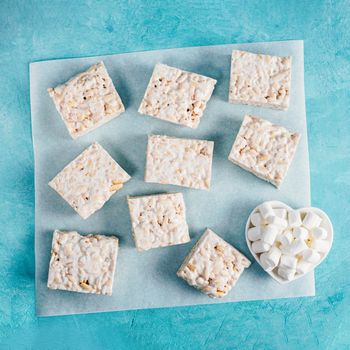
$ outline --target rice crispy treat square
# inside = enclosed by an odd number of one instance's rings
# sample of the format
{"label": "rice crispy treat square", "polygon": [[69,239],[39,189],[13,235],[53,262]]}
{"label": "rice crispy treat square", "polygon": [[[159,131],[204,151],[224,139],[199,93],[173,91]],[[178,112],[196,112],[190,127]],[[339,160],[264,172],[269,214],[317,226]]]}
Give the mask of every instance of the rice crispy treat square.
{"label": "rice crispy treat square", "polygon": [[75,159],[71,162],[49,182],[49,186],[55,190],[83,219],[87,218],[104,205],[112,195],[122,188],[124,183],[131,178],[110,155],[102,146],[97,143],[93,143]]}
{"label": "rice crispy treat square", "polygon": [[48,92],[55,104],[56,108],[61,116],[72,138],[75,139],[91,131],[113,119],[125,111],[123,104],[116,90],[103,62],[91,66],[88,70],[75,76],[65,83],[54,88],[49,88]]}
{"label": "rice crispy treat square", "polygon": [[250,115],[246,115],[243,121],[228,158],[235,164],[252,173],[258,177],[273,184],[277,187],[281,185],[288,171],[290,165],[294,157],[300,137],[299,133],[289,131],[283,127],[272,123],[266,120],[256,117]]}
{"label": "rice crispy treat square", "polygon": [[133,236],[137,250],[140,251],[156,248],[186,243],[190,241],[189,231],[186,219],[186,212],[185,205],[182,193],[165,193],[155,195],[132,197],[127,197],[131,220]]}
{"label": "rice crispy treat square", "polygon": [[190,285],[198,289],[202,292],[213,298],[220,298],[226,295],[236,283],[245,269],[249,267],[251,263],[245,256],[236,249],[221,238],[211,230],[207,229],[192,249],[177,272],[177,275],[182,278]]}
{"label": "rice crispy treat square", "polygon": [[233,50],[231,61],[231,73],[229,95],[229,103],[242,104],[286,110],[289,106],[291,83],[291,69],[292,61],[291,57],[284,57],[256,54],[244,51],[237,50]]}
{"label": "rice crispy treat square", "polygon": [[214,142],[203,140],[178,138],[158,135],[149,135],[148,140],[145,177],[145,182],[177,185],[192,188],[210,190],[212,161]]}
{"label": "rice crispy treat square", "polygon": [[162,64],[157,64],[155,67],[143,99],[139,108],[139,113],[155,117],[170,122],[183,125],[192,128],[196,128],[199,124],[201,118],[214,89],[217,80],[198,74],[189,72]]}
{"label": "rice crispy treat square", "polygon": [[113,286],[119,242],[118,238],[114,236],[92,235],[83,236],[75,231],[70,231],[66,232],[55,230],[53,235],[51,255],[47,286],[51,289],[56,289],[76,292],[112,295]]}

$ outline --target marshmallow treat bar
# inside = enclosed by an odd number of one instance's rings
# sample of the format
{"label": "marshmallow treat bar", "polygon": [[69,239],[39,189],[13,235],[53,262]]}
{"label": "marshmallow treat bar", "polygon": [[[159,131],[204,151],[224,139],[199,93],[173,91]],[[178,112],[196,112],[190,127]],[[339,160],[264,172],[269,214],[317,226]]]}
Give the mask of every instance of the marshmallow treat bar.
{"label": "marshmallow treat bar", "polygon": [[277,109],[288,109],[289,105],[291,78],[291,57],[283,57],[255,54],[248,52],[235,50],[232,52],[231,65],[231,72],[229,96],[229,102],[236,104],[245,104],[257,106],[266,107]]}
{"label": "marshmallow treat bar", "polygon": [[131,197],[127,197],[130,214],[134,239],[137,250],[141,251],[153,248],[162,247],[185,243],[190,241],[188,226],[186,220],[185,204],[182,193],[164,193],[166,194],[151,195],[147,196]]}
{"label": "marshmallow treat bar", "polygon": [[143,99],[139,108],[139,113],[149,115],[163,120],[193,128],[197,127],[216,84],[216,80],[205,76],[185,71],[162,64],[157,64],[155,67]]}
{"label": "marshmallow treat bar", "polygon": [[118,238],[113,236],[93,235],[82,236],[75,231],[65,232],[56,230],[53,235],[51,255],[47,287],[51,289],[57,289],[85,293],[91,293],[108,295],[112,295],[113,284],[118,250]]}
{"label": "marshmallow treat bar", "polygon": [[48,91],[69,132],[73,139],[83,135],[93,130],[121,114],[125,110],[122,102],[116,90],[103,62],[93,65],[86,71],[75,76],[65,83],[54,88],[49,88]]}
{"label": "marshmallow treat bar", "polygon": [[166,136],[154,135],[150,135],[148,139],[145,180],[147,182],[166,184],[170,184],[199,189],[204,189],[209,190],[210,186],[212,161],[213,154],[214,142],[202,140],[175,138]]}
{"label": "marshmallow treat bar", "polygon": [[289,167],[292,161],[301,135],[295,132],[290,132],[282,126],[276,125],[266,120],[254,116],[246,115],[243,121],[228,158],[232,162],[262,179],[271,183],[277,187],[281,185],[287,173]]}
{"label": "marshmallow treat bar", "polygon": [[122,188],[124,183],[131,178],[110,155],[98,143],[94,143],[84,151],[49,182],[49,186],[61,195],[82,218],[85,219],[102,207],[109,198],[115,193]]}
{"label": "marshmallow treat bar", "polygon": [[218,298],[225,296],[236,283],[244,270],[250,266],[250,262],[246,257],[208,228],[191,251],[178,271],[177,275],[185,280],[189,285],[193,286],[209,296],[209,297]]}

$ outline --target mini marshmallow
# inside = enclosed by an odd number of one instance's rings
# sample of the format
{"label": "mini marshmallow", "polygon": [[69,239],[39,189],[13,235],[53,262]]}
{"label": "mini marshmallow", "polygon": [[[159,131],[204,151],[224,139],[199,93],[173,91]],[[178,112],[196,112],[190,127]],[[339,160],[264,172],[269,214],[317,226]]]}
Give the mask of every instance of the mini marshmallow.
{"label": "mini marshmallow", "polygon": [[274,216],[274,210],[272,208],[271,204],[267,202],[264,202],[259,206],[259,210],[261,214],[261,215],[264,219],[268,217],[269,216]]}
{"label": "mini marshmallow", "polygon": [[315,250],[322,253],[326,253],[329,249],[330,244],[329,243],[328,241],[324,240],[313,240],[311,247]]}
{"label": "mini marshmallow", "polygon": [[288,280],[289,281],[293,279],[295,275],[296,271],[295,269],[288,269],[280,267],[279,267],[277,271],[278,275],[279,275],[284,279]]}
{"label": "mini marshmallow", "polygon": [[263,267],[266,271],[270,271],[274,269],[277,266],[281,256],[281,250],[276,247],[272,247],[269,251],[260,255],[260,260]]}
{"label": "mini marshmallow", "polygon": [[261,225],[262,219],[260,213],[254,213],[251,217],[251,222],[253,225],[257,227]]}
{"label": "mini marshmallow", "polygon": [[279,209],[274,209],[274,211],[275,215],[279,217],[279,218],[286,219],[287,215],[287,210],[283,208],[277,208]]}
{"label": "mini marshmallow", "polygon": [[292,232],[290,230],[286,230],[279,234],[277,240],[280,242],[281,242],[282,245],[286,246],[293,242],[294,238]]}
{"label": "mini marshmallow", "polygon": [[303,227],[297,227],[293,228],[293,236],[298,239],[304,240],[308,239],[309,234],[307,229],[306,229]]}
{"label": "mini marshmallow", "polygon": [[282,235],[284,234],[282,233],[278,233],[276,237],[275,242],[277,245],[277,246],[281,245],[278,243],[280,243]]}
{"label": "mini marshmallow", "polygon": [[300,254],[302,257],[304,261],[314,264],[317,264],[321,258],[320,254],[316,251],[312,249],[309,249],[302,251]]}
{"label": "mini marshmallow", "polygon": [[256,241],[260,239],[261,237],[261,232],[260,227],[253,227],[249,229],[248,230],[247,235],[248,233],[248,239],[251,241]]}
{"label": "mini marshmallow", "polygon": [[265,242],[263,242],[262,240],[258,240],[252,243],[252,248],[253,252],[258,253],[262,253],[268,251],[271,247],[272,246]]}
{"label": "mini marshmallow", "polygon": [[288,210],[288,218],[289,226],[294,228],[295,227],[301,226],[302,222],[301,220],[300,213],[299,212],[294,210],[290,210],[289,212]]}
{"label": "mini marshmallow", "polygon": [[297,265],[297,258],[293,256],[289,255],[286,255],[282,254],[280,258],[280,262],[279,267],[282,268],[288,269],[295,270],[295,269]]}
{"label": "mini marshmallow", "polygon": [[317,227],[321,224],[322,220],[322,218],[312,212],[308,212],[304,218],[302,222],[303,226],[304,226],[308,229],[313,229],[311,228]]}
{"label": "mini marshmallow", "polygon": [[321,227],[317,227],[312,229],[311,228],[310,234],[317,240],[322,239],[326,239],[327,237],[327,233],[326,229],[325,229]]}
{"label": "mini marshmallow", "polygon": [[269,224],[270,225],[266,225],[263,230],[261,236],[261,238],[264,242],[270,244],[268,245],[272,245],[274,242],[279,231],[277,226]]}
{"label": "mini marshmallow", "polygon": [[289,225],[288,224],[286,220],[281,218],[277,216],[268,216],[266,219],[267,223],[270,224],[280,227],[285,228]]}
{"label": "mini marshmallow", "polygon": [[286,245],[282,245],[279,247],[282,253],[282,254],[287,255],[294,255],[290,252],[290,248],[291,244],[284,244]]}
{"label": "mini marshmallow", "polygon": [[299,274],[304,274],[308,272],[312,267],[312,264],[302,260],[300,261],[299,261],[296,268],[296,272]]}
{"label": "mini marshmallow", "polygon": [[296,255],[307,249],[308,249],[308,247],[304,240],[300,239],[296,239],[290,244],[289,249],[289,253],[295,255]]}
{"label": "mini marshmallow", "polygon": [[260,256],[260,263],[264,270],[267,271],[271,271],[277,266],[275,266],[269,261],[267,257],[267,253],[262,253]]}

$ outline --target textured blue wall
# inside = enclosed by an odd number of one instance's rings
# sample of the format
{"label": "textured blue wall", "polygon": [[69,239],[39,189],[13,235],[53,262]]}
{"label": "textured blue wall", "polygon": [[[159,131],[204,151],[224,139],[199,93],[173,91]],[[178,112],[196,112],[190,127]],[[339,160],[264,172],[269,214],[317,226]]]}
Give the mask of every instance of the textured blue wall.
{"label": "textured blue wall", "polygon": [[[0,244],[0,349],[187,349],[233,349],[301,349],[350,349],[350,265],[348,259],[350,247],[349,229],[350,225],[350,117],[349,113],[350,91],[350,1],[345,1],[230,1],[193,1],[190,5],[181,0],[165,1],[29,1],[1,0],[0,5]],[[31,138],[28,63],[36,60],[94,55],[163,48],[216,44],[278,40],[305,39],[305,76],[312,184],[312,203],[328,212],[334,222],[335,234],[333,249],[327,259],[316,271],[317,296],[313,298],[151,310],[37,319],[34,313],[34,247],[33,153]]]}

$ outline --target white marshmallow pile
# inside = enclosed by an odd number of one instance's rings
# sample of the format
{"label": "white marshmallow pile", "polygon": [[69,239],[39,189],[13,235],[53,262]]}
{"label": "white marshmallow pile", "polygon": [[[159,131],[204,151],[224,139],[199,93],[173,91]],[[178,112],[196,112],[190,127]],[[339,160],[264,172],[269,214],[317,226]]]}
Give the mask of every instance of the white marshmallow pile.
{"label": "white marshmallow pile", "polygon": [[322,217],[311,211],[301,212],[297,210],[291,210],[279,207],[273,207],[271,202],[264,202],[251,214],[247,234],[248,239],[251,243],[251,250],[256,254],[261,265],[266,271],[273,271],[284,280],[289,281],[312,270],[329,251],[331,243],[327,240],[329,233],[322,225],[323,221]]}

